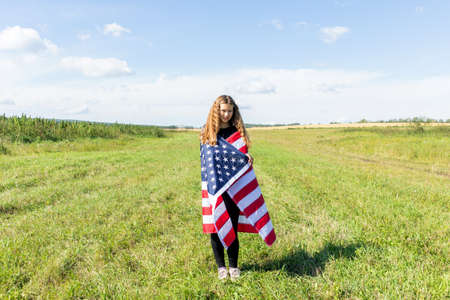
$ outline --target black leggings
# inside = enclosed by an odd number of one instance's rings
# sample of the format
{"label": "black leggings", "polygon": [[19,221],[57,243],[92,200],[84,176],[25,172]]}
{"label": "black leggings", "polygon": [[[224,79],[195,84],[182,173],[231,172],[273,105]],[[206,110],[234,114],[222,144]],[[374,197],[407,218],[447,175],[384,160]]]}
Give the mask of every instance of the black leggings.
{"label": "black leggings", "polygon": [[[229,267],[237,268],[238,261],[239,243],[237,234],[238,222],[240,211],[239,209],[227,193],[225,192],[222,196],[228,213],[230,217],[234,231],[235,231],[236,237],[232,244],[228,247],[227,251],[229,262]],[[221,267],[225,267],[224,252],[224,248],[217,233],[213,233],[211,236],[211,243],[216,262],[219,268]]]}

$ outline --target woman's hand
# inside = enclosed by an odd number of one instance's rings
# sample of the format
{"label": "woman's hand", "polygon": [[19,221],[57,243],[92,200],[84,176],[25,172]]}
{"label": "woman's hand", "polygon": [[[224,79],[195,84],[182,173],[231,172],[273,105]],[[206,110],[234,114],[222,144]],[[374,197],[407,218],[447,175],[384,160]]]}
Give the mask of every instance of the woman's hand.
{"label": "woman's hand", "polygon": [[254,160],[253,159],[249,154],[246,154],[247,158],[248,156],[249,162],[252,166]]}

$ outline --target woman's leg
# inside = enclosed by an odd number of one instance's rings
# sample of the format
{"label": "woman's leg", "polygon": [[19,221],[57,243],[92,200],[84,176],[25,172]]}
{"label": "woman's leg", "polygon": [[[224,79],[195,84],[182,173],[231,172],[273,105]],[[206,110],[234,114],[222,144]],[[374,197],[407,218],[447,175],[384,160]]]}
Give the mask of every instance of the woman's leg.
{"label": "woman's leg", "polygon": [[236,238],[231,245],[227,248],[227,253],[229,261],[229,268],[237,268],[238,262],[239,246],[238,233],[237,228],[238,230],[238,222],[239,218],[240,210],[226,192],[223,195],[223,197],[227,211],[230,217],[232,224],[234,230],[236,235]]}
{"label": "woman's leg", "polygon": [[211,243],[214,255],[218,268],[225,267],[224,254],[224,248],[219,238],[217,233],[212,233],[211,236]]}

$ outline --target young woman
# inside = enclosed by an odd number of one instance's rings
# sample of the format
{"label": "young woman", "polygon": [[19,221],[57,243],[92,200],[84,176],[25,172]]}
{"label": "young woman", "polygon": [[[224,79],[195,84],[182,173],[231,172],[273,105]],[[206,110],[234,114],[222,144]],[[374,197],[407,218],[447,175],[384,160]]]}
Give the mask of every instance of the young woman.
{"label": "young woman", "polygon": [[[248,148],[249,145],[249,138],[244,126],[238,107],[232,97],[225,95],[217,97],[210,110],[207,121],[201,132],[201,144],[208,144],[212,146],[216,145],[219,136],[226,139],[238,131]],[[237,279],[240,275],[240,271],[238,267],[239,241],[237,237],[238,227],[238,222],[240,211],[236,204],[235,204],[226,191],[222,196],[234,230],[236,237],[232,244],[228,247],[227,252],[229,263],[229,273],[232,280]],[[218,275],[219,279],[225,279],[228,274],[225,264],[224,255],[224,247],[221,242],[217,233],[213,233],[214,229],[212,230],[203,230],[211,233],[211,243],[214,255],[218,268]],[[246,154],[251,164],[254,159],[248,154]]]}
{"label": "young woman", "polygon": [[[231,280],[235,280],[241,275],[238,267],[239,241],[237,235],[238,230],[242,232],[246,232],[259,233],[266,243],[271,246],[275,239],[275,234],[261,193],[260,192],[252,167],[253,159],[247,152],[250,141],[237,105],[231,97],[223,94],[216,99],[211,108],[205,125],[202,129],[200,136],[201,144],[211,147],[217,147],[218,138],[221,137],[235,147],[231,149],[246,155],[248,159],[247,171],[238,176],[235,182],[240,184],[231,185],[221,196],[221,199],[216,201],[223,201],[231,222],[233,230],[229,229],[232,234],[231,243],[227,249],[227,253],[229,261],[229,272]],[[211,243],[214,255],[218,268],[218,275],[219,279],[224,279],[229,275],[225,265],[224,252],[224,248],[226,237],[222,236],[222,241],[217,232],[217,223],[211,222],[212,210],[212,205],[209,201],[209,191],[206,185],[208,181],[202,178],[203,231],[211,234]],[[236,186],[241,185],[246,177],[252,183],[247,186],[251,186],[257,192],[251,194],[256,196],[252,205],[248,205],[248,209],[239,208],[244,201],[239,202],[238,195],[243,195],[237,190]],[[216,202],[216,209],[222,212],[224,209],[222,202]],[[251,209],[251,216],[244,215],[243,210],[248,214]],[[207,148],[216,151],[218,149],[211,148]],[[219,169],[217,173],[221,174]],[[209,176],[204,174],[201,176]],[[217,177],[221,180],[221,176]],[[219,210],[218,206],[222,206]],[[232,195],[233,199],[229,196]]]}

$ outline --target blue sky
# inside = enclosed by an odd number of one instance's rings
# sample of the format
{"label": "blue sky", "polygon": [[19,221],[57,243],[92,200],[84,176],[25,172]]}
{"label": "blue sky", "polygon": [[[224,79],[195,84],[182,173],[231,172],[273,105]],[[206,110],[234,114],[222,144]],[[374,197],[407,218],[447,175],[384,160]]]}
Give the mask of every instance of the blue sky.
{"label": "blue sky", "polygon": [[379,119],[420,116],[450,119],[450,1],[359,1],[331,0],[320,1],[174,1],[0,1],[0,113],[11,115],[24,113],[35,116],[148,124],[202,125],[213,99],[224,93],[231,94],[242,108],[245,122],[262,123],[356,121],[362,118]]}

